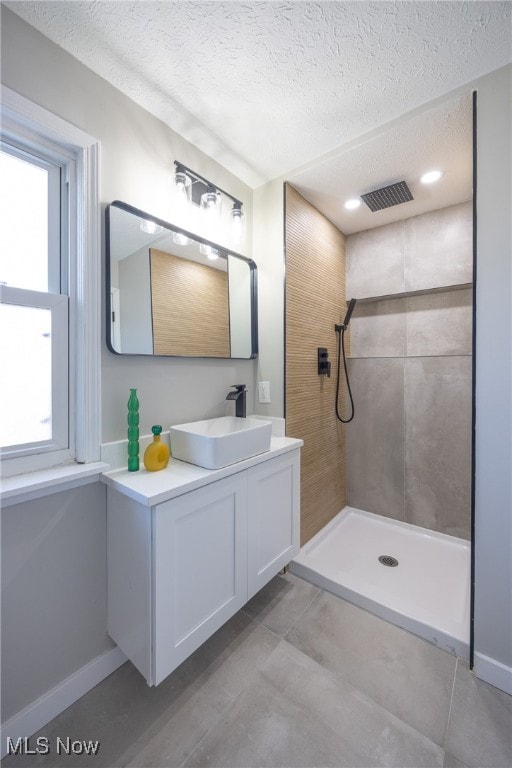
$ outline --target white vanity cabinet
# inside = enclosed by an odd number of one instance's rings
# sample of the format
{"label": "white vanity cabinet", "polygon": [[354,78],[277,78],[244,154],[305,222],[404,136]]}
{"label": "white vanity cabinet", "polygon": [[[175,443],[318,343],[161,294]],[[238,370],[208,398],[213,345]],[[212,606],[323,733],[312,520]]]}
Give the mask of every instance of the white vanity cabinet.
{"label": "white vanity cabinet", "polygon": [[[125,477],[126,487],[119,475],[108,478],[107,526],[108,632],[151,685],[157,685],[223,624],[292,559],[299,549],[299,485],[300,455],[297,447],[272,457],[272,452],[235,465],[225,477],[226,471],[208,471],[186,467],[204,474],[205,483],[184,492],[175,482],[170,499],[153,504],[152,497],[133,492],[138,479]],[[179,473],[181,462],[174,462],[171,472]],[[140,482],[152,482],[147,472]]]}

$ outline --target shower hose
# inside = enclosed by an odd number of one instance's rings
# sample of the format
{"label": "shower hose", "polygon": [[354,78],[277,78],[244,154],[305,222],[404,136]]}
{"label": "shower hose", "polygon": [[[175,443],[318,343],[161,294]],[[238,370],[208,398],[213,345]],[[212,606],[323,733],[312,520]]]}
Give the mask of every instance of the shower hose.
{"label": "shower hose", "polygon": [[[336,395],[335,409],[337,418],[340,422],[345,424],[351,422],[353,419],[355,414],[354,403],[350,385],[349,377],[347,367],[344,340],[346,325],[336,325],[335,329],[338,334],[338,351],[337,372]],[[339,404],[340,376],[340,368],[341,356],[343,359],[344,373],[351,406],[351,415],[345,419],[340,416],[338,402]]]}

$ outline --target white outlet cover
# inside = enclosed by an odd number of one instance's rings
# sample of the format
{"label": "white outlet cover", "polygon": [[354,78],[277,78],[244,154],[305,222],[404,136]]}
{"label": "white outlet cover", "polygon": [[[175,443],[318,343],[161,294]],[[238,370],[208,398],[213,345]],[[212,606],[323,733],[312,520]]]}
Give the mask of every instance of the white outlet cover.
{"label": "white outlet cover", "polygon": [[259,403],[271,403],[270,392],[270,382],[264,382],[258,382],[258,397]]}

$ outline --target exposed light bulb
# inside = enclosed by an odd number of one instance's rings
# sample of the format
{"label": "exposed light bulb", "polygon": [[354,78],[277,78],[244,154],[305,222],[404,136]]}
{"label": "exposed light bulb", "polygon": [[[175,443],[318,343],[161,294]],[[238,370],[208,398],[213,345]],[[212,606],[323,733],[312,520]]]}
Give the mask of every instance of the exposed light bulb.
{"label": "exposed light bulb", "polygon": [[357,198],[354,198],[349,200],[345,202],[344,207],[348,210],[354,210],[361,206],[361,200]]}
{"label": "exposed light bulb", "polygon": [[140,225],[140,229],[144,232],[150,234],[158,234],[163,231],[163,227],[159,225],[152,221],[147,220],[143,220]]}
{"label": "exposed light bulb", "polygon": [[174,243],[175,243],[182,246],[189,245],[192,241],[190,238],[183,234],[176,232],[174,232],[172,238]]}
{"label": "exposed light bulb", "polygon": [[184,205],[190,203],[191,197],[191,186],[192,184],[191,179],[188,175],[182,168],[178,167],[175,173],[175,177],[174,178],[178,202]]}
{"label": "exposed light bulb", "polygon": [[200,200],[201,216],[203,220],[203,233],[210,239],[217,240],[219,235],[219,230],[221,207],[220,195],[214,186],[208,186],[207,191],[202,194]]}
{"label": "exposed light bulb", "polygon": [[428,172],[427,172],[421,176],[420,181],[425,184],[430,184],[435,182],[439,180],[443,175],[442,171],[438,170],[433,170]]}
{"label": "exposed light bulb", "polygon": [[209,245],[201,243],[199,247],[200,253],[207,256],[207,258],[211,260],[215,260],[218,258],[219,254],[218,250]]}
{"label": "exposed light bulb", "polygon": [[218,197],[216,189],[212,187],[208,187],[207,191],[201,197],[201,206],[209,215],[211,211],[216,214],[221,205],[218,206]]}

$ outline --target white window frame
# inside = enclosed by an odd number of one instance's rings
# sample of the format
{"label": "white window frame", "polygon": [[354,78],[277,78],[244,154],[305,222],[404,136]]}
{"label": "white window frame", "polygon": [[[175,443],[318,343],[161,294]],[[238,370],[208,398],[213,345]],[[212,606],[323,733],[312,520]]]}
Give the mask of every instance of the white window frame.
{"label": "white window frame", "polygon": [[[28,443],[20,433],[17,445],[8,445],[0,447],[0,458],[8,469],[19,464],[22,456],[49,455],[41,462],[54,464],[74,459],[74,439],[75,431],[73,394],[70,390],[69,345],[69,301],[70,287],[68,283],[69,269],[68,241],[69,213],[68,196],[70,188],[69,180],[74,178],[74,159],[55,145],[50,152],[47,147],[35,146],[32,140],[29,152],[18,133],[15,141],[11,134],[8,140],[2,129],[1,151],[47,171],[48,187],[48,236],[47,289],[34,290],[8,284],[0,286],[0,299],[2,304],[47,309],[51,313],[51,439]],[[37,371],[34,371],[34,386],[37,386]],[[9,459],[19,459],[15,463]]]}
{"label": "white window frame", "polygon": [[87,463],[99,461],[101,437],[101,397],[100,374],[101,336],[101,240],[99,190],[99,160],[100,144],[95,138],[2,85],[0,108],[2,136],[7,143],[22,144],[28,151],[45,149],[50,159],[53,153],[67,159],[66,168],[69,191],[68,201],[69,209],[69,272],[68,277],[69,309],[69,393],[71,418],[70,445],[68,451],[46,451],[2,460],[1,472],[4,477],[41,470],[67,462]]}

